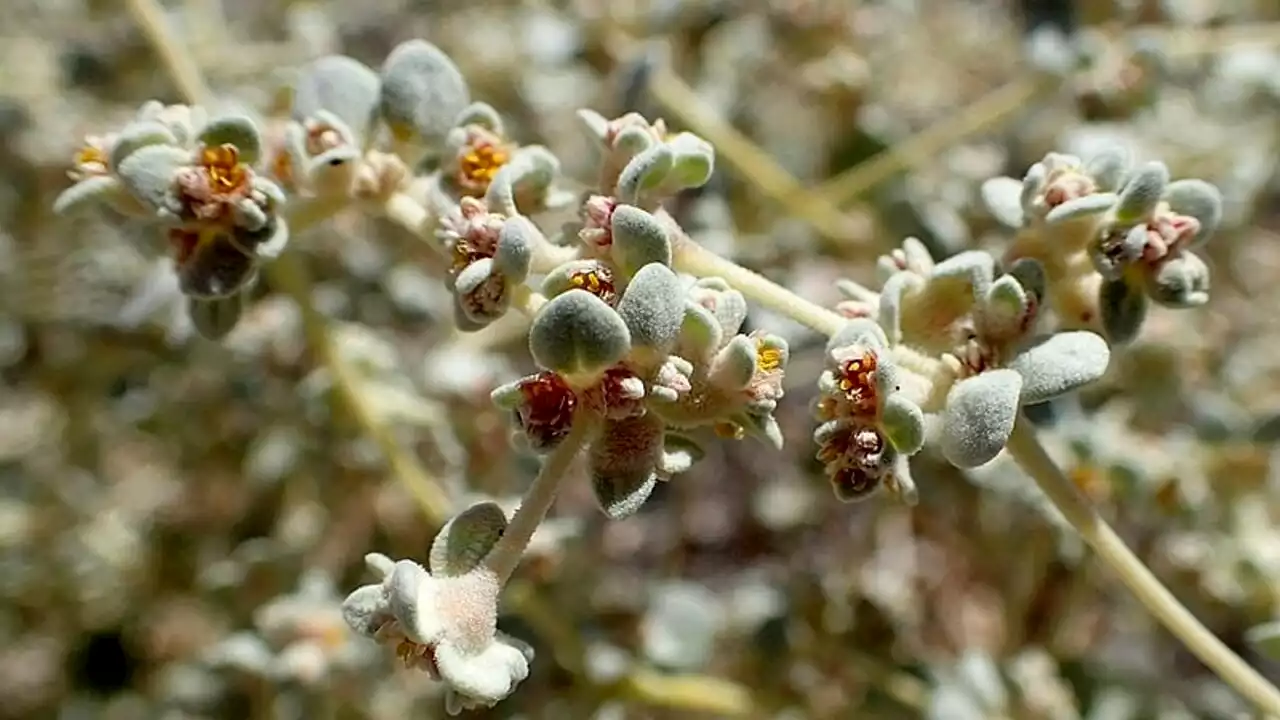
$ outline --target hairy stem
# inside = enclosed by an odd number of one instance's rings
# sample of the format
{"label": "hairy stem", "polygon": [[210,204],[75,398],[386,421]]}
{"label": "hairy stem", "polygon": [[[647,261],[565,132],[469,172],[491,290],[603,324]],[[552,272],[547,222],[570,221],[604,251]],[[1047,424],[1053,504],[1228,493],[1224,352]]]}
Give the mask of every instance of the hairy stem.
{"label": "hairy stem", "polygon": [[501,538],[484,561],[485,566],[496,575],[500,583],[505,583],[514,571],[538,527],[542,522],[554,501],[561,482],[567,475],[573,462],[585,445],[595,426],[585,418],[579,415],[575,420],[571,431],[544,460],[540,471],[527,491]]}
{"label": "hairy stem", "polygon": [[844,317],[807,300],[759,274],[743,267],[706,249],[689,239],[683,238],[676,243],[673,264],[677,270],[699,277],[719,277],[743,294],[746,298],[787,317],[824,335],[832,336],[848,321]]}
{"label": "hairy stem", "polygon": [[1143,606],[1196,656],[1225,682],[1268,715],[1280,716],[1280,691],[1227,647],[1192,615],[1129,549],[1108,524],[1099,516],[1051,458],[1040,443],[1030,422],[1020,416],[1007,447],[1011,455],[1057,507],[1104,563],[1111,567]]}

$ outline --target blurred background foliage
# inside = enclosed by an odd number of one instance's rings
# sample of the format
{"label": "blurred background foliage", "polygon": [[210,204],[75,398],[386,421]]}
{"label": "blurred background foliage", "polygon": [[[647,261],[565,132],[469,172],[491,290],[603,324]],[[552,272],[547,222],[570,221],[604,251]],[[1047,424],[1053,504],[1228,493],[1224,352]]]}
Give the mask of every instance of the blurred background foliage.
{"label": "blurred background foliage", "polygon": [[[978,202],[982,179],[1023,171],[1050,149],[1086,155],[1112,141],[1224,190],[1227,221],[1209,250],[1214,298],[1203,311],[1155,314],[1101,384],[1036,413],[1052,451],[1162,580],[1210,627],[1275,680],[1280,668],[1244,643],[1246,629],[1280,615],[1279,328],[1275,321],[1280,275],[1280,4],[1272,0],[488,0],[469,2],[418,0],[170,0],[166,17],[217,92],[267,112],[285,109],[293,69],[323,53],[345,53],[376,67],[398,41],[422,36],[447,51],[520,141],[547,144],[572,177],[585,178],[596,160],[573,115],[585,106],[611,117],[634,110],[703,135],[719,149],[714,181],[670,208],[698,241],[820,302],[835,303],[835,278],[871,279],[875,257],[915,234],[940,257],[968,247],[1000,248],[1008,237]],[[157,251],[103,219],[55,219],[48,209],[82,137],[126,120],[145,99],[182,100],[124,0],[5,0],[0,54],[0,718],[392,718],[440,714],[439,689],[348,632],[337,604],[364,576],[364,552],[422,558],[440,519],[431,498],[492,496],[513,504],[537,466],[507,445],[508,419],[490,405],[488,390],[529,370],[521,320],[513,316],[475,336],[454,332],[439,258],[398,227],[351,213],[293,240],[311,269],[305,305],[327,316],[332,348],[317,348],[294,296],[265,283],[245,320],[221,346],[194,337]],[[969,718],[1118,720],[1246,717],[1246,708],[1146,616],[1083,553],[1018,470],[1002,460],[965,474],[926,453],[914,461],[921,505],[837,504],[812,457],[810,408],[822,340],[778,317],[754,311],[748,323],[787,335],[794,349],[780,418],[788,449],[726,442],[626,522],[605,523],[584,483],[571,484],[519,572],[500,625],[537,648],[534,675],[486,718]],[[357,370],[367,412],[353,415],[331,395],[333,351]]]}

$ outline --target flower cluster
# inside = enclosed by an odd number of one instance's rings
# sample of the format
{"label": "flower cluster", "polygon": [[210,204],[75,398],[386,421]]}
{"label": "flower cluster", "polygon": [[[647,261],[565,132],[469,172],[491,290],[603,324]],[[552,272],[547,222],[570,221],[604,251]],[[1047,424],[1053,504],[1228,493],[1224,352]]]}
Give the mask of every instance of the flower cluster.
{"label": "flower cluster", "polygon": [[427,569],[410,560],[393,561],[384,555],[370,554],[365,560],[381,581],[358,588],[343,602],[343,613],[350,628],[391,647],[407,668],[417,668],[447,686],[446,709],[453,716],[463,710],[492,706],[509,695],[528,675],[533,653],[529,646],[496,630],[498,602],[501,582],[484,563],[507,527],[507,518],[499,506],[488,501],[471,506],[444,525],[431,546]]}
{"label": "flower cluster", "polygon": [[500,317],[509,308],[512,290],[527,280],[535,246],[546,243],[537,227],[520,215],[509,216],[489,211],[484,200],[464,196],[458,205],[443,218],[437,234],[449,256],[450,264],[448,284],[455,298],[455,322],[460,329],[473,330],[481,328]]}
{"label": "flower cluster", "polygon": [[1151,163],[1137,171],[1122,190],[1116,204],[1104,219],[1089,246],[1089,256],[1103,280],[1100,297],[1103,318],[1109,335],[1121,343],[1135,335],[1142,321],[1146,298],[1166,307],[1185,308],[1203,305],[1208,300],[1209,270],[1204,261],[1192,251],[1208,241],[1221,218],[1222,200],[1217,189],[1202,180],[1188,179],[1169,182],[1169,172],[1161,163]]}
{"label": "flower cluster", "polygon": [[[588,453],[592,482],[601,507],[612,518],[636,512],[660,480],[685,470],[703,453],[689,434],[706,427],[723,436],[739,438],[751,432],[780,445],[782,436],[772,415],[780,396],[789,351],[783,339],[766,333],[740,334],[747,308],[744,297],[717,279],[682,280],[670,267],[672,253],[671,230],[661,217],[611,198],[604,202],[610,209],[603,223],[580,231],[582,255],[553,268],[543,279],[542,292],[548,300],[536,315],[530,333],[530,352],[542,371],[494,390],[494,402],[512,411],[521,437],[530,448],[545,453],[567,436],[574,423],[589,422],[600,427]],[[586,205],[601,205],[601,196],[591,196]]]}
{"label": "flower cluster", "polygon": [[860,500],[883,486],[909,502],[915,495],[903,458],[919,450],[925,439],[924,414],[940,416],[938,447],[949,462],[961,468],[977,467],[995,459],[1010,437],[1022,406],[1044,402],[1094,381],[1104,374],[1111,358],[1108,345],[1102,337],[1090,331],[1040,332],[1047,283],[1045,267],[1036,259],[1021,258],[998,275],[995,258],[983,251],[966,251],[936,263],[918,240],[908,238],[903,248],[879,260],[884,286],[878,294],[849,282],[840,285],[850,299],[841,305],[842,314],[852,318],[828,345],[828,367],[819,382],[820,400],[817,407],[819,456],[840,499]]}
{"label": "flower cluster", "polygon": [[813,437],[819,448],[818,455],[837,497],[844,501],[852,501],[868,497],[882,487],[907,502],[914,502],[915,490],[906,459],[920,449],[924,440],[924,417],[921,408],[903,393],[895,363],[888,350],[888,341],[880,327],[871,320],[855,319],[829,340],[826,352],[826,368],[820,377],[816,412],[820,424]]}
{"label": "flower cluster", "polygon": [[707,141],[690,132],[670,133],[661,119],[652,123],[637,113],[630,113],[611,121],[590,110],[580,110],[579,116],[587,130],[602,148],[604,155],[597,186],[599,194],[650,210],[655,209],[659,201],[682,190],[702,186],[710,178],[714,164],[714,150]]}
{"label": "flower cluster", "polygon": [[276,179],[291,192],[312,196],[344,196],[349,193],[357,163],[373,129],[381,84],[377,73],[360,62],[346,56],[326,56],[311,63],[301,74],[295,86],[291,116],[268,165]]}
{"label": "flower cluster", "polygon": [[115,133],[87,138],[69,173],[74,182],[55,202],[55,212],[67,213],[91,207],[104,207],[157,228],[167,238],[181,289],[193,301],[192,316],[201,332],[217,335],[231,328],[239,314],[240,296],[255,279],[261,261],[282,252],[289,235],[282,213],[285,191],[259,171],[263,142],[255,121],[242,113],[209,116],[200,108],[149,102],[140,109],[134,120]]}
{"label": "flower cluster", "polygon": [[1021,182],[1007,177],[992,179],[983,185],[983,198],[997,220],[1020,231],[1004,256],[1007,263],[1027,258],[1041,263],[1047,280],[1047,301],[1063,326],[1102,332],[1113,342],[1125,343],[1138,334],[1149,300],[1171,308],[1197,307],[1208,299],[1209,273],[1205,262],[1191,252],[1208,241],[1222,219],[1222,196],[1215,187],[1197,178],[1171,181],[1165,164],[1153,161],[1134,167],[1127,154],[1114,148],[1086,161],[1074,156],[1051,153],[1031,168]]}
{"label": "flower cluster", "polygon": [[503,121],[492,107],[484,103],[475,103],[465,110],[447,137],[445,156],[446,167],[441,179],[457,196],[472,197],[483,196],[499,170],[511,161],[515,145],[506,139]]}
{"label": "flower cluster", "polygon": [[[589,441],[588,466],[599,505],[611,517],[623,517],[638,510],[660,481],[685,470],[703,454],[691,435],[703,428],[732,439],[754,434],[780,445],[782,436],[773,418],[788,357],[787,345],[781,338],[765,333],[740,334],[747,307],[742,295],[716,279],[681,278],[670,266],[680,230],[658,205],[676,191],[706,183],[714,166],[710,145],[690,133],[668,134],[662,122],[650,123],[634,113],[611,121],[587,111],[580,114],[589,133],[603,148],[601,183],[581,198],[578,222],[569,224],[555,241],[547,239],[524,211],[547,207],[557,169],[523,148],[489,178],[482,197],[457,175],[470,166],[469,154],[501,133],[501,125],[487,106],[475,105],[449,136],[453,139],[441,180],[459,199],[442,217],[437,235],[449,255],[459,328],[472,331],[493,321],[510,308],[515,290],[541,265],[540,303],[529,334],[530,351],[541,371],[493,391],[494,402],[512,412],[523,443],[535,452],[548,452],[566,438],[576,423],[590,423],[596,431]],[[529,187],[540,192],[545,201],[530,200]]]}

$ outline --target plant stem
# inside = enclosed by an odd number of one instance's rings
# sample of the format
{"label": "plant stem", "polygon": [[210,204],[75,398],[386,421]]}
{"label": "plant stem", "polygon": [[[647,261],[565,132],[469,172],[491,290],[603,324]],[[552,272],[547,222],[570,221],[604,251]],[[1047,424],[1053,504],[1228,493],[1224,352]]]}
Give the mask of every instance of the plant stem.
{"label": "plant stem", "polygon": [[1040,78],[1028,76],[1013,81],[990,92],[963,109],[959,114],[952,115],[917,134],[892,146],[807,192],[817,195],[832,205],[840,207],[871,190],[898,174],[931,161],[942,151],[962,141],[969,136],[994,125],[1004,118],[1022,108],[1051,85]]}
{"label": "plant stem", "polygon": [[[768,197],[782,206],[791,215],[804,219],[822,235],[832,240],[849,243],[861,243],[867,240],[854,221],[823,198],[806,190],[803,185],[766,152],[723,118],[700,97],[698,93],[664,64],[659,64],[650,75],[648,90],[656,101],[680,123],[712,144],[716,149],[717,156],[736,169]],[[616,27],[605,28],[604,47],[610,50],[616,59],[630,57],[642,52],[641,44]]]}
{"label": "plant stem", "polygon": [[[403,193],[395,193],[387,201],[382,209],[384,215],[420,239],[430,241],[432,232],[434,231],[436,218],[428,209],[411,197]],[[430,243],[433,249],[443,253],[440,247],[434,243]]]}
{"label": "plant stem", "polygon": [[783,315],[826,336],[834,335],[847,321],[843,316],[809,301],[759,274],[705,249],[688,238],[682,238],[676,243],[673,264],[677,270],[699,277],[719,277],[743,294],[746,298]]}
{"label": "plant stem", "polygon": [[1280,716],[1280,691],[1227,647],[1192,615],[1129,549],[1113,530],[1094,510],[1047,453],[1036,436],[1034,426],[1021,416],[1007,445],[1008,452],[1057,507],[1104,563],[1111,567],[1143,606],[1196,656],[1225,682],[1268,715]]}
{"label": "plant stem", "polygon": [[375,443],[385,458],[391,473],[413,495],[431,524],[439,528],[453,513],[453,503],[438,481],[426,472],[420,463],[403,448],[390,428],[380,420],[360,391],[361,381],[340,353],[325,319],[310,300],[310,284],[300,257],[294,252],[286,252],[263,268],[270,280],[293,298],[301,310],[304,333],[319,362],[327,368],[332,380],[334,391],[347,407],[356,423]]}
{"label": "plant stem", "polygon": [[189,103],[200,104],[208,102],[211,98],[211,93],[198,66],[193,57],[177,40],[170,28],[163,9],[156,0],[127,0],[129,12],[147,38],[181,94]]}
{"label": "plant stem", "polygon": [[675,709],[690,713],[703,713],[721,717],[744,717],[750,715],[755,705],[747,689],[740,685],[713,677],[668,675],[651,670],[640,668],[634,670],[619,682],[616,690],[622,697],[654,707]]}
{"label": "plant stem", "polygon": [[574,419],[572,430],[545,459],[538,474],[528,489],[501,538],[484,561],[485,566],[496,575],[500,583],[505,583],[514,571],[532,538],[554,501],[560,484],[568,473],[574,460],[583,448],[595,426],[581,415]]}

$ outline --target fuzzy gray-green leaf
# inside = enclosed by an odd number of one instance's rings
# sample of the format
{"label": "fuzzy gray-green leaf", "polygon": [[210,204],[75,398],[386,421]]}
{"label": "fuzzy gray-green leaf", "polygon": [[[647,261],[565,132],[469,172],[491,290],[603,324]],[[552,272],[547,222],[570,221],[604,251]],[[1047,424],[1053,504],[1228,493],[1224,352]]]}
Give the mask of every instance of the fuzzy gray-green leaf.
{"label": "fuzzy gray-green leaf", "polygon": [[1167,259],[1144,277],[1147,293],[1155,303],[1174,308],[1188,308],[1201,306],[1208,302],[1210,287],[1210,271],[1204,261],[1194,253],[1185,252]]}
{"label": "fuzzy gray-green leaf", "polygon": [[432,146],[443,143],[459,115],[471,102],[470,89],[464,77],[453,61],[436,46],[424,40],[416,39],[401,43],[388,55],[382,67],[379,106],[383,118],[398,136],[403,138],[413,133]]}
{"label": "fuzzy gray-green leaf", "polygon": [[1100,215],[1113,207],[1119,199],[1115,193],[1093,193],[1069,200],[1058,205],[1049,211],[1045,216],[1045,223],[1051,225],[1060,224],[1087,217]]}
{"label": "fuzzy gray-green leaf", "polygon": [[159,122],[139,121],[126,126],[112,144],[109,155],[109,163],[112,168],[118,168],[124,159],[141,148],[154,145],[178,146],[178,141],[173,132],[167,127]]}
{"label": "fuzzy gray-green leaf", "polygon": [[632,278],[617,305],[617,313],[629,328],[632,348],[642,348],[659,356],[665,356],[676,343],[684,316],[684,297],[679,279],[671,269],[662,264],[655,262],[644,266]]}
{"label": "fuzzy gray-green leaf", "polygon": [[992,255],[984,251],[971,250],[958,253],[936,264],[930,276],[930,282],[964,282],[971,290],[975,299],[983,297],[994,279],[995,271],[995,262]]}
{"label": "fuzzy gray-green leaf", "polygon": [[386,580],[386,595],[389,609],[399,621],[402,628],[411,639],[421,643],[424,639],[416,636],[416,632],[419,609],[418,599],[421,587],[431,577],[426,569],[417,563],[410,560],[397,560]]}
{"label": "fuzzy gray-green leaf", "polygon": [[500,115],[493,106],[485,102],[473,102],[462,111],[455,121],[455,126],[462,127],[474,125],[485,128],[499,135],[505,135],[505,129],[503,121]]}
{"label": "fuzzy gray-green leaf", "polygon": [[534,248],[533,234],[538,231],[523,216],[514,216],[506,219],[501,229],[497,246],[493,259],[495,270],[503,275],[512,284],[524,283],[529,274]]}
{"label": "fuzzy gray-green leaf", "polygon": [[1188,249],[1198,247],[1208,241],[1221,223],[1223,212],[1223,197],[1217,187],[1201,179],[1182,179],[1170,183],[1164,192],[1164,198],[1173,212],[1196,218],[1200,223],[1200,229],[1193,240],[1187,245]]}
{"label": "fuzzy gray-green leaf", "polygon": [[166,145],[148,145],[129,154],[116,169],[121,182],[131,195],[148,207],[157,210],[172,210],[169,200],[173,189],[175,173],[191,161],[190,152],[177,147]]}
{"label": "fuzzy gray-green leaf", "polygon": [[942,418],[941,449],[945,458],[959,468],[975,468],[993,460],[1004,447],[1012,432],[1018,412],[1022,381],[1021,375],[1012,369],[995,369],[958,381],[948,394]]}
{"label": "fuzzy gray-green leaf", "polygon": [[699,444],[692,439],[679,434],[667,433],[664,438],[663,453],[659,465],[660,472],[665,476],[669,476],[686,472],[695,464],[704,457],[705,451]]}
{"label": "fuzzy gray-green leaf", "polygon": [[624,203],[637,204],[644,193],[657,187],[665,181],[672,168],[674,156],[669,146],[662,144],[657,144],[632,158],[620,174],[617,184],[616,196]]}
{"label": "fuzzy gray-green leaf", "polygon": [[594,110],[586,109],[579,109],[575,114],[588,136],[594,140],[602,147],[609,128],[609,120]]}
{"label": "fuzzy gray-green leaf", "polygon": [[625,275],[631,275],[649,263],[658,263],[669,266],[672,261],[672,246],[667,230],[657,218],[643,209],[630,205],[620,204],[613,211],[610,222],[613,241],[611,252],[612,258]]}
{"label": "fuzzy gray-green leaf", "polygon": [[295,121],[304,122],[322,111],[331,113],[344,123],[355,135],[358,145],[365,140],[378,109],[381,83],[377,72],[355,59],[341,55],[330,55],[316,59],[303,68],[295,85],[291,114]]}
{"label": "fuzzy gray-green leaf", "polygon": [[691,133],[681,132],[666,142],[674,154],[671,171],[665,181],[670,188],[683,189],[700,187],[707,183],[714,171],[714,148],[705,140]]}
{"label": "fuzzy gray-green leaf", "polygon": [[[518,149],[510,161],[497,172],[486,191],[485,199],[491,211],[509,215],[540,212],[548,194],[560,172],[560,160],[546,148],[538,145],[528,145]],[[534,200],[538,206],[524,208],[517,205],[517,198]]]}
{"label": "fuzzy gray-green leaf", "polygon": [[76,213],[92,206],[110,205],[116,201],[127,197],[123,184],[115,177],[108,175],[88,177],[63,190],[55,200],[52,209],[54,213],[59,215]]}
{"label": "fuzzy gray-green leaf", "polygon": [[1117,222],[1123,224],[1136,223],[1148,218],[1156,208],[1169,182],[1169,170],[1165,164],[1157,161],[1152,161],[1137,167],[1121,191],[1113,211]]}
{"label": "fuzzy gray-green leaf", "polygon": [[877,319],[881,334],[885,337],[885,345],[896,345],[902,341],[902,308],[904,295],[921,290],[927,282],[915,273],[901,272],[889,277],[882,287],[879,300]]}
{"label": "fuzzy gray-green leaf", "polygon": [[1087,174],[1094,179],[1097,189],[1102,192],[1114,192],[1119,190],[1132,162],[1130,155],[1127,150],[1119,146],[1113,146],[1093,157],[1085,164],[1084,169]]}
{"label": "fuzzy gray-green leaf", "polygon": [[1037,343],[1023,350],[1007,366],[1022,375],[1021,404],[1035,404],[1074,391],[1099,379],[1106,372],[1110,359],[1109,344],[1100,336],[1090,331],[1070,331],[1056,333],[1040,339]]}
{"label": "fuzzy gray-green leaf", "polygon": [[721,278],[712,277],[699,279],[689,291],[690,298],[709,309],[720,324],[723,336],[731,336],[738,333],[746,319],[748,308],[745,298],[741,292],[731,287]]}
{"label": "fuzzy gray-green leaf", "polygon": [[524,394],[521,381],[512,381],[498,386],[491,391],[490,396],[491,402],[497,407],[504,410],[515,410],[524,400]]}
{"label": "fuzzy gray-green leaf", "polygon": [[1017,279],[1020,286],[1028,293],[1037,298],[1043,298],[1047,287],[1047,278],[1043,264],[1034,258],[1019,258],[1010,265],[1007,274]]}
{"label": "fuzzy gray-green leaf", "polygon": [[1103,281],[1099,289],[1099,310],[1104,331],[1112,344],[1125,344],[1133,340],[1137,335],[1145,318],[1148,302],[1146,294],[1123,278]]}
{"label": "fuzzy gray-green leaf", "polygon": [[888,440],[901,455],[911,455],[919,451],[924,444],[925,434],[925,424],[923,412],[918,405],[899,394],[890,394],[885,401],[881,414],[881,425]]}
{"label": "fuzzy gray-green leaf", "polygon": [[491,551],[507,528],[507,517],[501,508],[494,502],[482,502],[473,505],[452,518],[443,526],[434,539],[429,554],[429,567],[433,576],[458,576],[474,570]]}
{"label": "fuzzy gray-green leaf", "polygon": [[610,519],[622,519],[637,512],[652,492],[658,480],[657,471],[663,457],[665,425],[653,412],[638,417],[607,421],[600,436],[589,448],[588,465],[593,489],[600,508]]}
{"label": "fuzzy gray-green leaf", "polygon": [[188,314],[197,332],[203,337],[210,340],[221,340],[237,325],[244,309],[245,301],[241,294],[230,297],[207,300],[193,299],[189,301]]}
{"label": "fuzzy gray-green leaf", "polygon": [[224,115],[212,119],[200,131],[198,138],[199,142],[208,147],[217,147],[225,144],[235,147],[238,152],[240,162],[251,165],[257,163],[262,154],[262,137],[253,119],[245,115]]}
{"label": "fuzzy gray-green leaf", "polygon": [[680,352],[688,357],[699,358],[707,357],[723,343],[723,332],[719,323],[711,311],[700,305],[691,301],[685,301],[685,310],[682,322],[679,341]]}
{"label": "fuzzy gray-green leaf", "polygon": [[975,318],[983,331],[1001,337],[1009,337],[1020,333],[1024,319],[1031,310],[1033,299],[1017,279],[1011,275],[1004,275],[994,281],[983,300],[975,309]]}
{"label": "fuzzy gray-green leaf", "polygon": [[981,186],[980,193],[985,205],[997,221],[1010,228],[1019,228],[1023,224],[1024,214],[1021,201],[1022,182],[1010,177],[997,177],[986,180]]}
{"label": "fuzzy gray-green leaf", "polygon": [[857,345],[874,350],[889,347],[889,342],[884,331],[880,325],[872,320],[864,318],[854,318],[846,322],[827,342],[826,349],[829,352],[835,349],[853,345]]}
{"label": "fuzzy gray-green leaf", "polygon": [[529,344],[532,357],[541,367],[567,375],[596,373],[618,362],[629,352],[631,344],[630,330],[620,315],[603,301],[585,290],[572,289],[549,300],[534,319],[529,335]]}
{"label": "fuzzy gray-green leaf", "polygon": [[730,392],[737,392],[747,387],[757,370],[757,352],[754,342],[746,335],[738,335],[731,339],[717,354],[708,371],[707,382],[714,386]]}
{"label": "fuzzy gray-green leaf", "polygon": [[341,607],[344,620],[352,630],[364,636],[372,638],[379,628],[390,619],[390,613],[387,605],[385,591],[381,585],[365,585],[350,593],[344,600]]}

